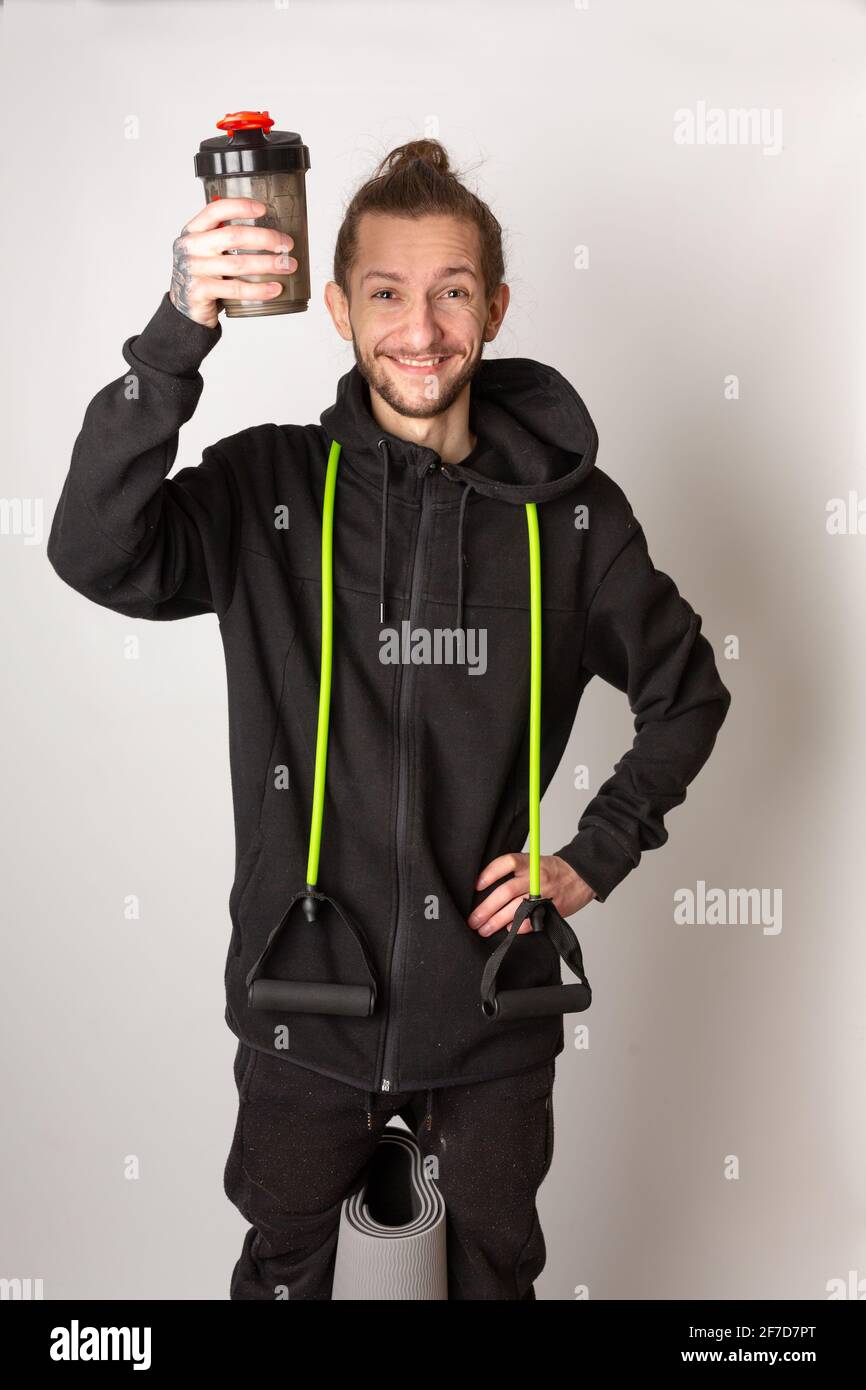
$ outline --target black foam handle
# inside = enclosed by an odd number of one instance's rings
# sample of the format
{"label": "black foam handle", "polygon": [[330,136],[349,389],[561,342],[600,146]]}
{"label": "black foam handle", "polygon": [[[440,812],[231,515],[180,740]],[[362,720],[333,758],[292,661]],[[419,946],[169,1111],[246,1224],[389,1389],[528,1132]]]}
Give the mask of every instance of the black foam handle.
{"label": "black foam handle", "polygon": [[591,1000],[591,992],[587,984],[568,984],[501,990],[497,992],[491,1004],[485,1002],[482,1007],[489,1017],[495,1017],[503,1021],[546,1016],[582,1011],[589,1007]]}
{"label": "black foam handle", "polygon": [[375,1002],[375,992],[371,986],[319,982],[293,981],[260,977],[252,982],[248,991],[248,1003],[251,1008],[296,1013],[313,1013],[344,1016],[367,1017],[372,1015]]}

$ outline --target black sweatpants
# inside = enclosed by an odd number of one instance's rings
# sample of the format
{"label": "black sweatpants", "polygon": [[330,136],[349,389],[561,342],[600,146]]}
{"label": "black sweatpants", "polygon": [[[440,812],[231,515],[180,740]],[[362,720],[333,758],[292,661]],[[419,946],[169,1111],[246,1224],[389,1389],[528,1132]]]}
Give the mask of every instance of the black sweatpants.
{"label": "black sweatpants", "polygon": [[365,1168],[390,1117],[399,1114],[417,1138],[423,1154],[438,1159],[438,1185],[446,1207],[449,1300],[534,1300],[533,1282],[544,1268],[546,1253],[535,1197],[552,1161],[554,1136],[553,1097],[555,1059],[522,1074],[498,1080],[411,1093],[368,1093],[239,1043],[234,1066],[239,1102],[236,1127],[225,1171],[225,1193],[250,1224],[230,1283],[231,1300],[330,1300],[342,1201],[364,1184]]}

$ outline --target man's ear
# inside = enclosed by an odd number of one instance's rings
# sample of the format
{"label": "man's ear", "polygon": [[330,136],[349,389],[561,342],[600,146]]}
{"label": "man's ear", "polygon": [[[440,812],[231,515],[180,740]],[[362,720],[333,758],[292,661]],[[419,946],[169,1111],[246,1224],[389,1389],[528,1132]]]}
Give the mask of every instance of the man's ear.
{"label": "man's ear", "polygon": [[499,332],[507,310],[510,298],[510,290],[508,285],[503,282],[498,287],[491,300],[488,312],[488,317],[484,335],[484,342],[493,341]]}
{"label": "man's ear", "polygon": [[347,341],[352,341],[352,331],[349,316],[349,305],[346,297],[340,286],[335,281],[328,281],[325,286],[324,293],[325,302],[335,327],[342,338]]}

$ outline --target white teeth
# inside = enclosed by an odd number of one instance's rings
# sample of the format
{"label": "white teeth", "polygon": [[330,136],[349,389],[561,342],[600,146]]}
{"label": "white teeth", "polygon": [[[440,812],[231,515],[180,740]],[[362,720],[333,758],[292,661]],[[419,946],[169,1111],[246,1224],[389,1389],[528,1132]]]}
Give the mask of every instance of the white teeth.
{"label": "white teeth", "polygon": [[427,366],[435,365],[444,360],[444,357],[438,357],[430,359],[422,359],[398,357],[396,360],[406,365]]}

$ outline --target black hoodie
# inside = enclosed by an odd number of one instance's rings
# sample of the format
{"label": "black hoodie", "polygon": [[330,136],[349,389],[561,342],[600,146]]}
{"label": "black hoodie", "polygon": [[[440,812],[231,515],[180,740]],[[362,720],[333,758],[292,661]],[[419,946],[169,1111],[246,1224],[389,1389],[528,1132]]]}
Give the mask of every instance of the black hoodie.
{"label": "black hoodie", "polygon": [[[579,395],[555,369],[523,358],[483,361],[471,385],[470,428],[478,443],[460,466],[380,428],[370,411],[368,387],[353,365],[317,425],[262,424],[221,439],[170,479],[181,427],[193,414],[204,385],[198,367],[223,333],[192,322],[165,296],[143,332],[122,344],[129,370],[99,391],[87,408],[51,528],[47,553],[56,573],[81,594],[124,615],[160,621],[216,613],[226,661],[236,861],[229,906],[232,931],[226,966],[226,1023],[246,1043],[368,1091],[412,1090],[509,1076],[550,1060],[564,1047],[563,1015],[507,1021],[487,1017],[479,1002],[483,966],[503,936],[480,937],[465,920],[488,891],[474,888],[481,869],[497,855],[523,849],[528,835],[529,581],[526,502],[538,503],[542,586],[542,792],[560,764],[585,685],[597,674],[626,695],[635,718],[635,741],[588,804],[568,844],[541,847],[572,865],[603,902],[649,850],[667,842],[663,815],[678,805],[712,750],[730,702],[698,615],[650,559],[645,534],[621,488],[596,465],[597,432]],[[285,911],[306,884],[320,679],[323,491],[330,444],[341,444],[335,496],[332,694],[318,885],[362,931],[378,993],[369,1018],[251,1009],[246,982],[278,923],[267,972],[278,979],[356,983],[366,978],[357,942],[335,911],[313,924]],[[544,932],[515,937],[499,982],[511,988],[560,983],[560,958]],[[419,628],[437,659],[418,665],[406,659]],[[450,640],[466,624],[465,651]],[[383,646],[382,627],[400,639]]]}

